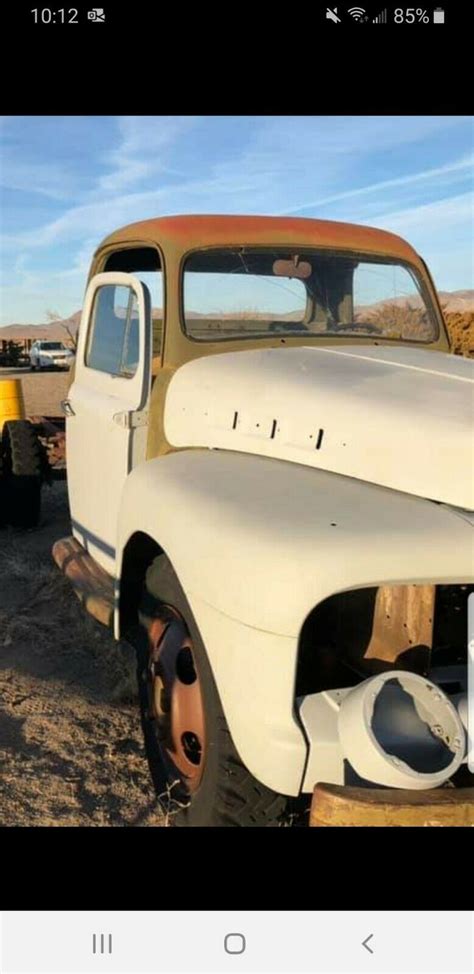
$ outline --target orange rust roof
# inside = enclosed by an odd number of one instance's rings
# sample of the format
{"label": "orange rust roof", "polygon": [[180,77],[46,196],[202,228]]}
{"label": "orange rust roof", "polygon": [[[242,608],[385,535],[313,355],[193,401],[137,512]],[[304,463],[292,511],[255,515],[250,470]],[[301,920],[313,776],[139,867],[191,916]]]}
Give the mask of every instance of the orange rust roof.
{"label": "orange rust roof", "polygon": [[419,260],[415,250],[404,240],[396,235],[386,231],[370,227],[342,222],[280,216],[194,215],[180,215],[155,218],[130,224],[115,231],[103,240],[98,250],[107,245],[129,241],[156,242],[165,247],[167,243],[184,252],[199,246],[224,245],[293,244],[323,246],[368,252],[380,253],[414,262]]}

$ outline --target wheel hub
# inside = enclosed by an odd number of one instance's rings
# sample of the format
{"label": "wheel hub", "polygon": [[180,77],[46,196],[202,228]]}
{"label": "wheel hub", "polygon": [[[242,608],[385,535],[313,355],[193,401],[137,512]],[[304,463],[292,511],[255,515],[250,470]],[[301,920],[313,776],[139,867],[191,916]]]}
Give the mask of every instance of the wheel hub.
{"label": "wheel hub", "polygon": [[205,758],[205,726],[201,687],[191,638],[183,619],[175,609],[167,606],[163,614],[166,618],[154,619],[149,626],[149,662],[148,675],[149,697],[149,714],[155,724],[155,732],[160,744],[189,792],[195,792],[201,780]]}

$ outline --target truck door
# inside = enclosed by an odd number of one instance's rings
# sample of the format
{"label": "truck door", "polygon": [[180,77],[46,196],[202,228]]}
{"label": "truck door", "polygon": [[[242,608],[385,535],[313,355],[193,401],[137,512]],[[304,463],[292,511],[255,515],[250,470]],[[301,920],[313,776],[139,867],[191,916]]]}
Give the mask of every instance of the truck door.
{"label": "truck door", "polygon": [[63,407],[67,417],[66,430],[68,485],[73,534],[92,556],[110,573],[114,573],[118,510],[123,485],[132,467],[146,458],[147,415],[151,375],[151,303],[149,289],[133,275],[120,272],[106,272],[95,276],[87,288],[79,335],[74,379]]}

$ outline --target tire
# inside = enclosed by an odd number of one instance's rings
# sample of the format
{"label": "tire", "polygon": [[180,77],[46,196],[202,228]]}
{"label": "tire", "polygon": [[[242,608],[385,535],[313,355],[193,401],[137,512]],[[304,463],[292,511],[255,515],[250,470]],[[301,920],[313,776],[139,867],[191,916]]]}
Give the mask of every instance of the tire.
{"label": "tire", "polygon": [[3,459],[1,445],[0,443],[0,529],[5,527],[7,523],[6,518],[6,498],[5,479],[3,475]]}
{"label": "tire", "polygon": [[26,528],[35,527],[39,522],[41,506],[42,466],[42,451],[33,426],[27,421],[20,420],[5,422],[3,430],[1,446],[3,472],[4,520],[12,526]]}
{"label": "tire", "polygon": [[[243,764],[233,743],[204,646],[186,598],[175,573],[165,555],[159,555],[148,569],[139,612],[140,625],[136,643],[141,717],[147,758],[155,789],[163,805],[164,795],[168,800],[169,821],[172,826],[226,826],[231,827],[282,826],[290,823],[292,800],[274,792],[256,780]],[[149,671],[150,659],[150,631],[156,620],[176,621],[178,613],[192,641],[193,662],[201,692],[205,725],[202,774],[198,786],[190,792],[183,778],[171,761],[161,733],[157,733],[157,721],[150,711],[151,676]]]}

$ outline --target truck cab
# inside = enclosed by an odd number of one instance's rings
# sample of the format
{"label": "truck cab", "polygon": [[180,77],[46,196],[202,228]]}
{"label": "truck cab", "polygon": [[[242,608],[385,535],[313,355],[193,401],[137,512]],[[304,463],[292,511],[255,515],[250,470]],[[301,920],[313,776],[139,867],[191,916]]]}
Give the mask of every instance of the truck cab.
{"label": "truck cab", "polygon": [[472,363],[452,357],[437,294],[425,263],[403,239],[384,231],[342,223],[278,217],[179,216],[134,223],[107,237],[93,256],[67,401],[67,457],[72,536],[55,544],[54,557],[91,613],[137,647],[140,698],[147,756],[158,793],[172,803],[175,824],[281,825],[322,788],[339,789],[338,802],[360,788],[368,808],[378,786],[409,796],[422,790],[431,812],[446,781],[458,787],[460,816],[472,815],[467,728],[467,669],[462,626],[474,577],[472,558],[473,483],[464,461],[470,434]]}

